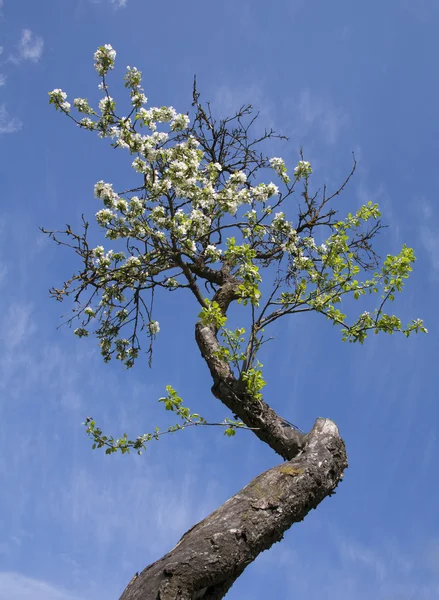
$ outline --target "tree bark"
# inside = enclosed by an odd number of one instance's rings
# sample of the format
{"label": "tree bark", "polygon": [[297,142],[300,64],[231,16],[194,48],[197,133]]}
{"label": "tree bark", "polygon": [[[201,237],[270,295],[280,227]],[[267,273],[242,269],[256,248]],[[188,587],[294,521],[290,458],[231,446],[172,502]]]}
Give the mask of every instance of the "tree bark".
{"label": "tree bark", "polygon": [[285,427],[285,421],[262,399],[256,401],[248,395],[242,383],[235,378],[229,364],[218,357],[220,346],[216,336],[216,332],[213,326],[206,326],[198,322],[195,329],[196,340],[201,353],[209,368],[213,381],[212,393],[224,403],[247,427],[252,428],[255,435],[270,446],[276,453],[286,460],[290,460],[296,456],[306,443],[306,435],[302,434],[291,427]]}
{"label": "tree bark", "polygon": [[261,474],[209,516],[186,532],[176,546],[169,553],[134,576],[119,600],[218,600],[223,598],[234,582],[257,556],[276,542],[281,540],[285,531],[293,524],[300,521],[327,496],[333,494],[347,466],[345,446],[336,425],[330,419],[317,419],[312,431],[306,435],[304,446],[294,458]]}
{"label": "tree bark", "polygon": [[[186,532],[172,551],[134,576],[119,600],[218,600],[224,597],[235,581],[255,558],[274,543],[281,540],[285,531],[301,520],[327,496],[333,494],[347,466],[345,446],[336,425],[328,419],[318,419],[310,433],[302,434],[285,425],[285,421],[262,399],[256,399],[249,394],[244,381],[236,379],[229,363],[221,358],[216,326],[198,321],[195,330],[196,342],[212,376],[213,384],[212,393],[263,441],[287,461],[261,474],[209,516]],[[232,300],[236,300],[239,281],[226,273],[214,298],[225,315]]]}

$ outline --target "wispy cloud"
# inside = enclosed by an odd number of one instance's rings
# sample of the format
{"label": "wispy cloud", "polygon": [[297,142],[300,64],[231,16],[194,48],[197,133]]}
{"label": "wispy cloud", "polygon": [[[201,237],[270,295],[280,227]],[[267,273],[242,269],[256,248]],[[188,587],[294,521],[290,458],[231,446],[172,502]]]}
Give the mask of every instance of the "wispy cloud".
{"label": "wispy cloud", "polygon": [[428,256],[431,270],[430,274],[436,279],[439,275],[439,230],[435,216],[435,212],[430,202],[425,199],[421,199],[416,202],[420,210],[418,211],[419,219],[419,237],[422,245]]}
{"label": "wispy cloud", "polygon": [[[370,544],[365,544],[321,521],[308,526],[307,533],[309,544],[304,544],[300,553],[296,548],[297,540],[294,544],[287,538],[283,544],[274,546],[271,550],[259,557],[255,565],[261,573],[270,572],[274,566],[282,569],[285,574],[283,581],[279,578],[279,596],[287,598],[289,589],[294,589],[296,597],[306,597],[310,600],[321,598],[337,598],[341,600],[370,600],[370,598],[400,600],[431,600],[437,596],[439,589],[437,578],[438,544],[434,543],[418,547],[414,558],[408,549],[401,549],[401,544],[384,539],[376,539]],[[294,570],[287,567],[295,564]],[[320,539],[321,547],[317,547]]]}
{"label": "wispy cloud", "polygon": [[127,7],[128,0],[77,0],[76,7],[74,13],[75,19],[80,19],[87,11],[88,4],[101,5],[107,6],[110,5],[116,10]]}
{"label": "wispy cloud", "polygon": [[259,125],[263,128],[267,128],[274,127],[275,116],[272,102],[267,98],[261,85],[255,83],[251,83],[247,85],[221,85],[215,91],[212,100],[212,104],[220,117],[228,117],[234,115],[241,107],[251,104],[254,108],[255,113],[259,113]]}
{"label": "wispy cloud", "polygon": [[341,559],[344,563],[354,565],[360,568],[364,568],[373,573],[373,575],[378,581],[382,581],[388,574],[386,567],[386,563],[378,553],[372,549],[354,540],[349,540],[345,538],[341,538],[339,541],[339,551]]}
{"label": "wispy cloud", "polygon": [[44,41],[42,37],[35,35],[32,31],[28,29],[23,29],[19,45],[20,59],[29,60],[33,62],[38,62],[41,57],[43,50],[44,45]]}
{"label": "wispy cloud", "polygon": [[308,87],[301,90],[298,102],[299,124],[299,129],[309,130],[316,129],[320,132],[324,140],[327,144],[332,145],[336,143],[339,137],[341,130],[347,125],[349,118],[342,108],[335,106],[332,100],[328,95],[319,93],[312,92]]}
{"label": "wispy cloud", "polygon": [[[281,120],[272,100],[266,95],[263,82],[250,82],[246,83],[232,84],[224,84],[214,88],[213,94],[202,98],[202,100],[210,100],[215,118],[233,117],[240,108],[250,105],[253,107],[252,117],[257,115],[257,119],[252,125],[250,137],[255,137],[264,135],[264,131],[272,129],[277,133],[284,133]],[[265,151],[275,156],[279,151],[279,140],[276,139],[265,142],[264,147]]]}
{"label": "wispy cloud", "polygon": [[0,87],[4,85],[5,85],[6,81],[6,76],[5,76],[2,74],[0,74]]}
{"label": "wispy cloud", "polygon": [[5,105],[1,103],[0,108],[0,134],[13,133],[18,131],[23,127],[21,122],[17,117],[13,117],[9,114]]}
{"label": "wispy cloud", "polygon": [[11,350],[30,337],[35,332],[35,324],[31,318],[32,308],[30,305],[16,304],[12,304],[8,310],[7,316],[3,319],[1,336]]}
{"label": "wispy cloud", "polygon": [[8,269],[6,265],[0,263],[0,285],[2,285],[5,280],[6,275],[8,271]]}
{"label": "wispy cloud", "polygon": [[429,257],[431,266],[435,275],[439,274],[439,232],[431,227],[432,226],[424,225],[420,227],[420,236],[421,242]]}
{"label": "wispy cloud", "polygon": [[81,600],[80,597],[58,587],[44,581],[28,577],[22,574],[14,572],[0,572],[0,587],[3,598],[9,600]]}

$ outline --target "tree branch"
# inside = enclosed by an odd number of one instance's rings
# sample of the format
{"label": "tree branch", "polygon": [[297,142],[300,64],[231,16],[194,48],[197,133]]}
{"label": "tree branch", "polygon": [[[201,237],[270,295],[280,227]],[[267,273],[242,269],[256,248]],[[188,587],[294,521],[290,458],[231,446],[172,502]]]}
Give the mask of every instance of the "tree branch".
{"label": "tree branch", "polygon": [[219,358],[218,353],[220,346],[213,326],[206,326],[199,322],[196,326],[196,340],[202,355],[208,366],[214,382],[211,392],[219,399],[248,427],[254,430],[255,435],[270,446],[277,453],[285,459],[290,460],[299,453],[306,441],[306,436],[290,427],[285,427],[285,421],[263,400],[256,400],[247,393],[244,383],[236,380],[228,363]]}

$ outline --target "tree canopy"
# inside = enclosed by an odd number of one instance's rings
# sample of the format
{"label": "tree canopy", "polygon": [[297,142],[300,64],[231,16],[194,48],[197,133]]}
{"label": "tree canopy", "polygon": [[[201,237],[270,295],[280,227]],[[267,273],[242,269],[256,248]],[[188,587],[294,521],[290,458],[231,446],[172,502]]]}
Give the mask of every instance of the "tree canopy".
{"label": "tree canopy", "polygon": [[[58,88],[49,93],[50,103],[81,127],[111,140],[112,147],[127,150],[134,158],[131,165],[141,180],[136,188],[115,192],[111,183],[98,181],[93,192],[103,206],[94,217],[112,246],[89,247],[87,221],[81,233],[74,233],[71,228],[48,234],[59,243],[73,247],[82,260],[82,269],[52,293],[59,300],[74,296],[73,318],[80,322],[74,333],[80,337],[96,335],[105,362],[114,357],[131,368],[145,343],[151,360],[154,340],[161,328],[154,316],[154,298],[158,290],[172,292],[185,288],[194,294],[200,306],[199,323],[220,334],[215,357],[232,376],[237,377],[254,400],[261,400],[264,381],[258,353],[270,324],[288,315],[313,311],[320,313],[340,328],[343,341],[363,343],[369,332],[404,333],[427,331],[419,318],[404,326],[398,317],[387,312],[387,306],[402,289],[415,261],[414,250],[404,245],[399,254],[380,260],[373,247],[373,239],[382,229],[378,204],[370,202],[340,218],[335,202],[355,171],[356,162],[340,188],[330,194],[326,189],[311,191],[312,166],[302,156],[290,174],[282,158],[265,156],[263,142],[282,137],[271,130],[252,136],[257,115],[251,105],[243,106],[231,117],[215,119],[209,104],[203,107],[194,81],[192,109],[188,114],[178,113],[173,107],[147,108],[140,70],[128,67],[123,80],[131,101],[127,116],[119,115],[106,78],[115,65],[116,51],[108,44],[97,49],[94,58],[103,96],[96,111],[85,98],[74,98],[73,106],[79,116],[74,116],[66,93]],[[112,450],[139,449],[158,432],[140,436],[135,440],[103,440],[91,418],[86,424],[100,446],[102,441]],[[165,408],[176,411],[186,425],[205,421],[182,406],[176,391],[168,386]],[[227,308],[234,300],[243,306],[243,325],[248,319],[251,327],[227,328]],[[371,293],[379,296],[374,308],[355,313],[348,299],[360,300]],[[238,423],[231,421],[226,433],[234,434]]]}
{"label": "tree canopy", "polygon": [[[243,427],[251,430],[288,462],[306,452],[314,473],[324,462],[328,484],[315,493],[317,483],[310,484],[313,496],[297,509],[293,520],[299,520],[336,487],[346,465],[344,452],[339,444],[337,427],[319,419],[311,433],[304,434],[280,417],[265,401],[263,367],[259,359],[260,348],[270,340],[270,326],[280,319],[299,313],[317,312],[339,329],[343,341],[363,344],[369,334],[427,332],[420,318],[405,324],[387,310],[411,272],[415,259],[414,250],[404,245],[399,253],[380,258],[373,243],[383,228],[379,206],[372,201],[340,215],[339,198],[355,172],[356,162],[337,190],[315,187],[313,168],[300,149],[297,163],[290,169],[282,158],[267,156],[267,145],[283,137],[270,129],[257,134],[257,114],[251,105],[242,106],[232,116],[216,118],[209,103],[202,104],[195,80],[190,112],[180,114],[171,106],[147,107],[140,70],[128,66],[123,81],[129,97],[129,109],[121,110],[109,90],[108,77],[115,65],[116,51],[109,45],[99,47],[94,56],[102,97],[95,109],[83,97],[74,98],[72,106],[61,88],[49,93],[50,103],[82,128],[108,139],[114,148],[128,151],[139,184],[116,192],[111,182],[97,181],[93,193],[102,206],[95,215],[97,227],[104,230],[105,243],[95,246],[89,241],[91,225],[83,216],[83,229],[78,234],[69,226],[59,231],[46,231],[58,244],[70,247],[79,256],[81,267],[59,288],[51,289],[56,300],[73,299],[73,312],[67,323],[77,322],[74,332],[79,337],[96,336],[105,362],[115,358],[131,369],[145,350],[151,366],[153,345],[161,327],[153,311],[160,293],[173,293],[177,304],[182,289],[192,293],[199,305],[199,316],[194,315],[196,342],[213,378],[212,392],[234,415],[217,424],[230,436]],[[180,419],[163,432],[158,429],[132,438],[125,434],[119,437],[104,434],[93,418],[87,417],[85,425],[95,447],[105,447],[107,453],[141,451],[150,440],[186,427],[213,425],[184,405],[177,391],[168,384],[166,396],[159,400]],[[273,535],[251,549],[252,560],[292,523],[288,521]],[[228,308],[236,302],[239,327],[227,328]],[[229,572],[220,589],[224,591],[233,579]],[[303,467],[294,465],[289,475],[302,474]],[[329,468],[331,454],[338,467]],[[319,435],[327,440],[319,450]]]}

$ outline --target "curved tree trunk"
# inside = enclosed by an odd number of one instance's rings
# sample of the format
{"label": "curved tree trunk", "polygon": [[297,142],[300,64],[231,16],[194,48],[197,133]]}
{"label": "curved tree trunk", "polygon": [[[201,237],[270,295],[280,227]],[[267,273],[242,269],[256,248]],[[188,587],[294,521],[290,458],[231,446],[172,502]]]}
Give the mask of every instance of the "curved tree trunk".
{"label": "curved tree trunk", "polygon": [[209,516],[186,532],[174,549],[134,577],[121,596],[121,600],[218,600],[223,597],[248,565],[263,551],[282,538],[284,533],[293,524],[300,521],[327,496],[332,494],[343,476],[347,463],[345,447],[336,425],[328,419],[317,419],[311,432],[305,436],[305,445],[296,457],[261,474]]}
{"label": "curved tree trunk", "polygon": [[[328,419],[318,419],[309,434],[302,434],[291,427],[285,426],[285,421],[264,400],[252,398],[241,379],[236,379],[229,363],[220,358],[216,327],[198,321],[195,330],[195,339],[213,379],[212,393],[264,442],[287,461],[261,474],[209,516],[186,532],[172,551],[134,576],[122,595],[120,600],[220,600],[248,565],[262,552],[281,539],[291,525],[301,520],[327,496],[332,494],[342,478],[347,462],[345,447],[336,425]],[[236,299],[239,281],[225,273],[214,299],[225,315],[230,303]],[[196,287],[189,277],[190,285]]]}

